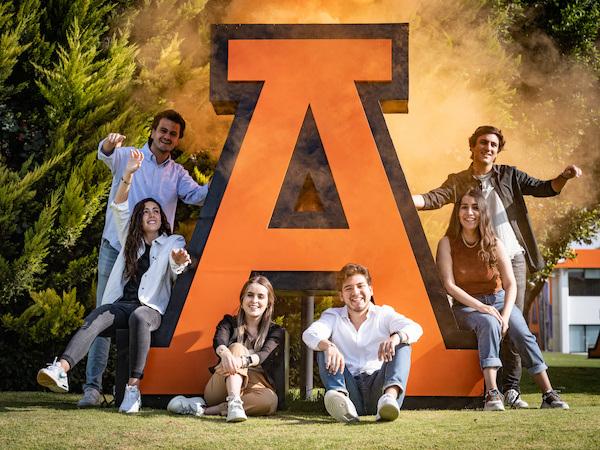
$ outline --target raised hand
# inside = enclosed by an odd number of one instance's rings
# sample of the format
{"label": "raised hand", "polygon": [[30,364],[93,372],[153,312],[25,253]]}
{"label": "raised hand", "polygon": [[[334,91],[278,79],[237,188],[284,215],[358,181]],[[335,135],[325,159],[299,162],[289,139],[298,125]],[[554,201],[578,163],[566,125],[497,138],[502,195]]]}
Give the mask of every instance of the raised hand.
{"label": "raised hand", "polygon": [[181,248],[176,250],[172,250],[172,257],[175,263],[181,266],[185,264],[186,263],[191,263],[191,258],[187,251],[183,248]]}

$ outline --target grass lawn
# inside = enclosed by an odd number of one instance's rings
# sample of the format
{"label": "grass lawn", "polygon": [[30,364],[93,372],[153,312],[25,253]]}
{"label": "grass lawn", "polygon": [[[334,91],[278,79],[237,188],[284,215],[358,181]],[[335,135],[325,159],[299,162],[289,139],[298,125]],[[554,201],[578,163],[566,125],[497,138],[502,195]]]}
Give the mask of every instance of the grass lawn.
{"label": "grass lawn", "polygon": [[130,416],[117,414],[115,408],[77,410],[76,405],[80,394],[56,394],[48,392],[0,392],[0,448],[8,448],[197,448],[282,448],[301,449],[324,448],[492,448],[600,448],[600,359],[591,360],[579,355],[544,354],[550,367],[549,374],[555,388],[563,389],[561,395],[570,404],[571,410],[540,410],[541,396],[529,376],[524,374],[522,383],[523,397],[530,405],[531,409],[487,412],[481,410],[439,411],[434,410],[402,411],[398,420],[388,423],[376,423],[373,416],[365,416],[358,424],[346,425],[338,423],[326,414],[321,403],[313,405],[292,405],[291,409],[266,418],[251,418],[244,423],[227,424],[224,418],[210,417],[174,416],[165,410],[143,409],[141,413]]}

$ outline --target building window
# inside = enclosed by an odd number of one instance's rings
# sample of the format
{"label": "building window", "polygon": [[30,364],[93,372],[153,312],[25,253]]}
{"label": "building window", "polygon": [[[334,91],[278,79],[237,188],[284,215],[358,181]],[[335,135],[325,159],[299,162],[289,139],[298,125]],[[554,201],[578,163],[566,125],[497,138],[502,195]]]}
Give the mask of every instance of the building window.
{"label": "building window", "polygon": [[600,296],[600,269],[569,269],[568,273],[569,281],[569,296]]}
{"label": "building window", "polygon": [[586,353],[588,349],[595,346],[600,332],[600,325],[571,325],[569,328],[569,341],[570,347],[569,351],[572,353]]}

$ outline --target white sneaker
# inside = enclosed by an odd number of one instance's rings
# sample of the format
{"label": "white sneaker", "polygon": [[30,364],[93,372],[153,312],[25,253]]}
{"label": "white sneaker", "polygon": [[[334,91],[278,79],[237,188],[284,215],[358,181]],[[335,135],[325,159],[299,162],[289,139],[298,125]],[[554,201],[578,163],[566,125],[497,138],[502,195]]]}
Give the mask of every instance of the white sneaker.
{"label": "white sneaker", "polygon": [[226,421],[229,422],[239,422],[247,420],[247,416],[245,412],[243,407],[243,403],[240,397],[235,396],[229,396],[226,400],[228,403],[228,413]]}
{"label": "white sneaker", "polygon": [[90,407],[99,407],[101,402],[100,397],[101,393],[96,389],[91,387],[85,389],[83,398],[77,403],[77,406],[81,408]]}
{"label": "white sneaker", "polygon": [[504,411],[505,409],[503,403],[503,397],[501,393],[496,389],[490,389],[486,394],[485,398],[485,402],[484,411],[493,411],[500,410]]}
{"label": "white sneaker", "polygon": [[543,401],[541,405],[542,409],[550,408],[555,409],[569,409],[569,405],[558,395],[559,390],[552,390],[543,394]]}
{"label": "white sneaker", "polygon": [[517,390],[513,389],[509,389],[504,393],[505,397],[504,404],[505,402],[505,406],[516,409],[519,408],[527,408],[529,407],[528,403],[523,400],[520,396],[520,394]]}
{"label": "white sneaker", "polygon": [[198,416],[204,415],[204,410],[207,406],[205,400],[200,397],[186,398],[183,394],[175,397],[171,400],[167,406],[167,410],[173,413],[183,415],[188,414]]}
{"label": "white sneaker", "polygon": [[119,408],[119,413],[123,412],[128,413],[137,413],[141,407],[141,394],[137,386],[126,385],[124,396],[124,398]]}
{"label": "white sneaker", "polygon": [[326,392],[324,399],[325,408],[329,414],[339,421],[345,423],[359,422],[359,418],[355,407],[349,397],[338,391],[334,390],[330,390]]}
{"label": "white sneaker", "polygon": [[41,385],[48,388],[54,392],[67,393],[69,389],[68,382],[68,378],[67,374],[57,360],[57,358],[55,358],[53,363],[48,364],[48,367],[40,370],[37,375],[37,382]]}
{"label": "white sneaker", "polygon": [[383,394],[378,401],[376,419],[376,421],[382,420],[389,421],[394,421],[399,415],[399,409],[397,399],[393,395],[389,394]]}

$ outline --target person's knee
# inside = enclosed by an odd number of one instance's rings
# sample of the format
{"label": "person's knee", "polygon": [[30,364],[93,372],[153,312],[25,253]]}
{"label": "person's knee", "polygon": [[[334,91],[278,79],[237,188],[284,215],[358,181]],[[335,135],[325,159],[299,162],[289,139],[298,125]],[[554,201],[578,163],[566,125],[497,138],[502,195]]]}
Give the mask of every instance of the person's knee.
{"label": "person's knee", "polygon": [[229,346],[229,349],[234,356],[238,356],[250,354],[248,350],[243,344],[239,343],[234,343]]}

